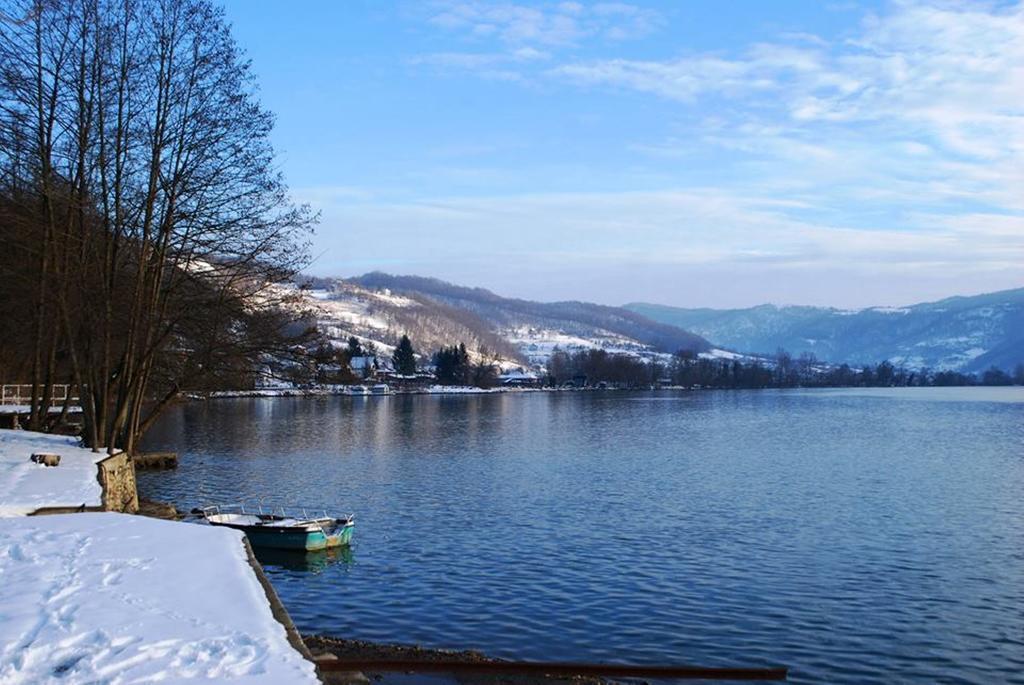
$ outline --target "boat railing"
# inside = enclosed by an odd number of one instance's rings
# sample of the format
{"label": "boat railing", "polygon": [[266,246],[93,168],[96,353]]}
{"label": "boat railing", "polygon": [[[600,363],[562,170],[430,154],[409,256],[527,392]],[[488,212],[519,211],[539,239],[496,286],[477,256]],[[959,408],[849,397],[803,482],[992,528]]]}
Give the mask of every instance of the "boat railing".
{"label": "boat railing", "polygon": [[351,522],[355,517],[351,513],[341,516],[330,515],[325,509],[315,509],[299,506],[286,507],[282,505],[267,505],[260,499],[255,504],[235,503],[205,506],[201,510],[204,516],[227,514],[254,515],[279,517],[283,519],[293,519],[301,523],[318,523],[324,520],[336,520],[343,519]]}

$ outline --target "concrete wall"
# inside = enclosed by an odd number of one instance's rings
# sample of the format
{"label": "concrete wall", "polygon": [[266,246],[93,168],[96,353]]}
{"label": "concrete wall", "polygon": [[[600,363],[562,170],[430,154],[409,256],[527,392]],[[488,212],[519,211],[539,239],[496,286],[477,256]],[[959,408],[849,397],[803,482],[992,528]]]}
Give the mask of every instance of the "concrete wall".
{"label": "concrete wall", "polygon": [[99,470],[99,480],[103,488],[103,510],[112,511],[128,513],[138,513],[139,507],[134,464],[130,456],[125,451],[105,459],[98,464]]}

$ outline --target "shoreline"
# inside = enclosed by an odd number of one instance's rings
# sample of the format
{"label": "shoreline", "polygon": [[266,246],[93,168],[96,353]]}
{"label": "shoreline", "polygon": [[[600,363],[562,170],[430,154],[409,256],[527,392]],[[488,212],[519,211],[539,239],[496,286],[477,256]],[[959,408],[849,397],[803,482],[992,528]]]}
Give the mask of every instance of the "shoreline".
{"label": "shoreline", "polygon": [[[758,390],[778,388],[726,388],[671,386],[645,387],[591,387],[575,388],[553,387],[505,387],[483,388],[472,386],[432,386],[416,389],[396,389],[386,393],[364,393],[354,394],[348,392],[341,387],[255,389],[251,390],[226,390],[182,393],[180,399],[188,401],[203,401],[219,399],[246,398],[293,398],[316,397],[385,397],[393,395],[462,395],[555,393],[638,392],[668,391],[679,392],[696,392],[702,390]],[[789,389],[809,389],[807,388],[785,388]]]}
{"label": "shoreline", "polygon": [[[176,402],[195,402],[222,399],[247,399],[346,397],[360,398],[399,395],[441,395],[445,396],[466,395],[560,393],[654,392],[754,391],[769,390],[802,392],[824,390],[857,391],[867,393],[890,390],[949,390],[971,388],[997,390],[1022,387],[1018,385],[1001,385],[967,384],[963,385],[894,385],[890,386],[838,385],[739,387],[693,386],[667,385],[652,387],[591,387],[575,388],[553,387],[507,387],[481,388],[470,386],[433,386],[415,389],[397,389],[384,393],[353,393],[346,391],[344,386],[305,388],[276,388],[241,390],[222,390],[202,392],[189,391],[179,394]],[[28,407],[23,405],[0,405],[0,419],[9,419],[28,415]],[[81,407],[73,406],[68,409],[68,417],[81,416]],[[75,437],[78,433],[54,431],[51,435],[62,434]],[[17,429],[21,426],[14,423],[0,428]]]}
{"label": "shoreline", "polygon": [[207,393],[183,393],[179,399],[183,401],[206,401],[220,399],[256,399],[338,397],[366,398],[399,395],[482,395],[494,394],[581,393],[663,392],[692,393],[715,391],[761,391],[768,390],[794,392],[823,391],[852,391],[864,394],[870,394],[882,391],[930,391],[947,392],[968,388],[1000,392],[1021,387],[1016,385],[1002,386],[968,385],[934,386],[930,385],[912,386],[874,386],[840,385],[806,386],[725,387],[699,386],[691,387],[674,385],[653,387],[612,387],[556,388],[552,387],[510,388],[479,388],[468,386],[433,386],[429,388],[411,390],[401,389],[379,394],[353,394],[337,388],[288,388],[276,389],[211,391]]}
{"label": "shoreline", "polygon": [[[478,650],[458,650],[434,648],[396,643],[383,643],[317,634],[303,634],[301,638],[315,659],[388,660],[395,659],[439,663],[454,661],[468,661],[486,663],[501,663],[507,660],[490,656]],[[533,676],[503,675],[430,673],[420,676],[424,682],[455,683],[462,685],[527,685],[533,683],[544,685],[571,683],[579,685],[605,685],[616,681],[589,676]],[[362,673],[372,682],[387,683],[390,679],[409,674],[390,672],[385,673],[367,670]],[[350,676],[339,678],[338,682],[367,682]],[[334,682],[330,673],[321,676],[326,683]]]}
{"label": "shoreline", "polygon": [[471,386],[433,386],[417,389],[398,389],[383,393],[352,393],[347,391],[343,385],[333,387],[301,388],[277,388],[242,390],[222,390],[203,393],[190,392],[182,394],[181,399],[200,401],[229,398],[271,398],[294,397],[384,397],[392,395],[445,395],[478,394],[530,393],[557,390],[552,388],[508,388],[504,387],[488,388],[479,388]]}
{"label": "shoreline", "polygon": [[[248,562],[263,589],[275,619],[284,627],[289,643],[306,658],[316,663],[320,660],[342,659],[387,661],[397,659],[441,663],[449,661],[467,661],[497,663],[506,661],[474,649],[463,650],[425,647],[421,645],[369,641],[315,633],[302,633],[295,626],[285,604],[277,594],[271,580],[246,539],[245,546]],[[459,674],[432,673],[424,677],[425,681],[466,685],[512,685],[573,683],[580,685],[603,685],[616,681],[586,676],[550,676],[546,677],[505,675]],[[323,683],[356,683],[379,682],[385,683],[409,674],[395,672],[351,671],[318,674]],[[172,503],[140,498],[139,516],[183,523],[190,515]]]}

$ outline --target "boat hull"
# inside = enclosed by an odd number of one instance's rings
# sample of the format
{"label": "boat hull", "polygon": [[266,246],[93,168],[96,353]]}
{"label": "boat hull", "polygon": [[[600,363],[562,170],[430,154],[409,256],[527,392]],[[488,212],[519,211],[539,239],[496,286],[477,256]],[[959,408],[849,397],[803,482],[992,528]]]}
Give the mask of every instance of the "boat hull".
{"label": "boat hull", "polygon": [[330,533],[325,533],[321,531],[295,531],[284,529],[276,529],[269,527],[241,527],[251,544],[255,546],[282,549],[314,551],[343,546],[350,544],[354,527],[353,525],[342,526]]}
{"label": "boat hull", "polygon": [[[248,514],[216,514],[205,517],[210,525],[227,527],[244,532],[251,545],[258,547],[292,550],[317,551],[349,545],[355,528],[352,519],[328,523],[326,519],[321,523],[291,526],[287,525],[274,525],[271,521],[271,517],[266,515],[261,516]],[[260,517],[267,521],[259,521]]]}

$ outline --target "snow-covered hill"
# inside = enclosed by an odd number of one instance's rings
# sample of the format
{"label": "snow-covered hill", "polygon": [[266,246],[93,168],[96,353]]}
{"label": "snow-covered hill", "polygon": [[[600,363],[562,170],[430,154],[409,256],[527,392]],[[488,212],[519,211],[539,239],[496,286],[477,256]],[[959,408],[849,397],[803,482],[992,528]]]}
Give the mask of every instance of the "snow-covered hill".
{"label": "snow-covered hill", "polygon": [[343,345],[350,335],[374,344],[382,355],[390,355],[401,336],[408,333],[418,353],[428,356],[444,345],[465,343],[473,359],[496,359],[503,368],[542,367],[556,347],[568,351],[593,348],[650,359],[659,358],[683,348],[705,354],[728,354],[714,350],[706,340],[676,327],[659,323],[624,309],[578,302],[542,303],[503,298],[485,290],[465,288],[430,279],[373,273],[350,280],[312,278],[303,289],[301,306],[335,345]]}
{"label": "snow-covered hill", "polygon": [[521,367],[525,362],[516,347],[491,331],[488,324],[474,316],[415,294],[398,294],[386,289],[367,288],[337,279],[317,279],[312,286],[301,290],[303,297],[299,305],[335,346],[344,346],[350,336],[355,336],[363,343],[372,343],[381,357],[390,357],[402,335],[409,335],[420,357],[427,358],[442,346],[465,343],[474,362],[487,358],[495,361],[503,368]]}
{"label": "snow-covered hill", "polygon": [[836,363],[873,364],[885,359],[913,368],[949,369],[970,372],[980,371],[994,365],[1008,371],[1024,360],[1024,288],[968,297],[954,297],[935,302],[902,307],[875,307],[857,310],[796,306],[777,307],[770,305],[735,310],[687,309],[640,303],[630,304],[626,308],[659,321],[691,330],[722,346],[752,352],[771,353],[781,346],[792,353],[812,352],[820,359]]}

